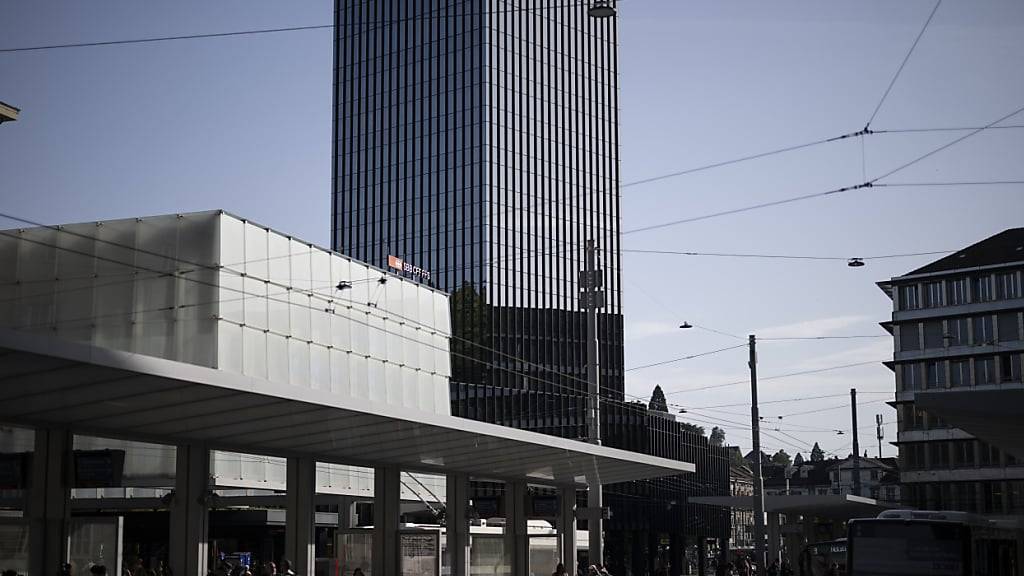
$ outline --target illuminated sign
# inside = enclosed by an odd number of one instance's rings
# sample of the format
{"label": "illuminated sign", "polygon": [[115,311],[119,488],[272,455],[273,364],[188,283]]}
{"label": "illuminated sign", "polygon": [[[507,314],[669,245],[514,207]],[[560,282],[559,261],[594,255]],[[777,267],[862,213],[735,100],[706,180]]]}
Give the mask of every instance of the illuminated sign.
{"label": "illuminated sign", "polygon": [[431,273],[417,266],[414,266],[400,258],[396,256],[390,255],[388,257],[388,267],[404,272],[411,273],[414,277],[418,277],[427,280],[431,280]]}

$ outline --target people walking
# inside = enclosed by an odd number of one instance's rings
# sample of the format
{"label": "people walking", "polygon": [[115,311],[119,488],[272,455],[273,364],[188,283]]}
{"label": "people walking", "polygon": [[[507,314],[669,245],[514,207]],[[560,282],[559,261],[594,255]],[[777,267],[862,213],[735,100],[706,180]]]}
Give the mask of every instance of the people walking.
{"label": "people walking", "polygon": [[563,563],[557,563],[555,570],[552,574],[552,576],[567,576],[567,572]]}

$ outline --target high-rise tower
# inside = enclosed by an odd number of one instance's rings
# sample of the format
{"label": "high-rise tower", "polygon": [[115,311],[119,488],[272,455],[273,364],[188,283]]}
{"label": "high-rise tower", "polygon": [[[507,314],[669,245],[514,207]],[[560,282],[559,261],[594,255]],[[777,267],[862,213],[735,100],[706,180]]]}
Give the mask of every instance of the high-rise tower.
{"label": "high-rise tower", "polygon": [[376,265],[403,263],[430,273],[428,282],[453,294],[453,410],[463,416],[572,437],[585,435],[583,412],[586,392],[585,319],[578,302],[578,273],[583,267],[585,241],[594,238],[600,250],[607,301],[599,323],[603,393],[618,400],[623,397],[621,292],[620,287],[617,32],[616,18],[591,19],[585,2],[551,2],[547,0],[340,0],[336,1],[334,170],[332,240],[335,250]]}

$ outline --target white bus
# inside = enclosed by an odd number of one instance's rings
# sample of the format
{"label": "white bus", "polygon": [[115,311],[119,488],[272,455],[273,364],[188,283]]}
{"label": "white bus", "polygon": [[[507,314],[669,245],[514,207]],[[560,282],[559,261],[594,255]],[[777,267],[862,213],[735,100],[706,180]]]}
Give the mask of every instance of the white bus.
{"label": "white bus", "polygon": [[849,576],[1023,576],[1018,562],[1021,534],[1020,525],[1002,524],[964,512],[896,510],[883,512],[876,518],[851,520],[848,525],[846,570]]}

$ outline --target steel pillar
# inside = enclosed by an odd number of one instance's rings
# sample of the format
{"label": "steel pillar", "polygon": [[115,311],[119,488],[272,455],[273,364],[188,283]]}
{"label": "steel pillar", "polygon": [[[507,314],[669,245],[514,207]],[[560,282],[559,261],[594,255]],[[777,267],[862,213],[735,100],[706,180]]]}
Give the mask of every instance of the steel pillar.
{"label": "steel pillar", "polygon": [[469,500],[469,480],[467,476],[460,474],[448,474],[446,478],[446,506],[445,515],[447,546],[451,576],[469,576],[470,543],[468,510]]}
{"label": "steel pillar", "polygon": [[212,496],[210,478],[210,451],[203,444],[181,444],[176,446],[176,470],[174,495],[170,511],[170,565],[172,573],[187,576],[206,576],[208,569],[207,563],[209,555],[208,550],[209,506]]}
{"label": "steel pillar", "polygon": [[315,574],[315,530],[314,526],[315,510],[314,500],[316,485],[316,462],[311,458],[305,457],[297,458],[287,458],[286,479],[286,512],[285,555],[292,563],[293,569],[298,574],[304,576]]}
{"label": "steel pillar", "polygon": [[32,489],[27,504],[30,534],[30,550],[29,565],[31,574],[50,574],[67,556],[67,527],[70,514],[70,466],[72,446],[72,434],[64,429],[35,429],[35,442],[32,466]]}
{"label": "steel pillar", "polygon": [[374,468],[374,500],[373,517],[374,521],[373,542],[373,573],[389,576],[399,574],[400,566],[399,540],[401,484],[399,467],[388,466]]}

